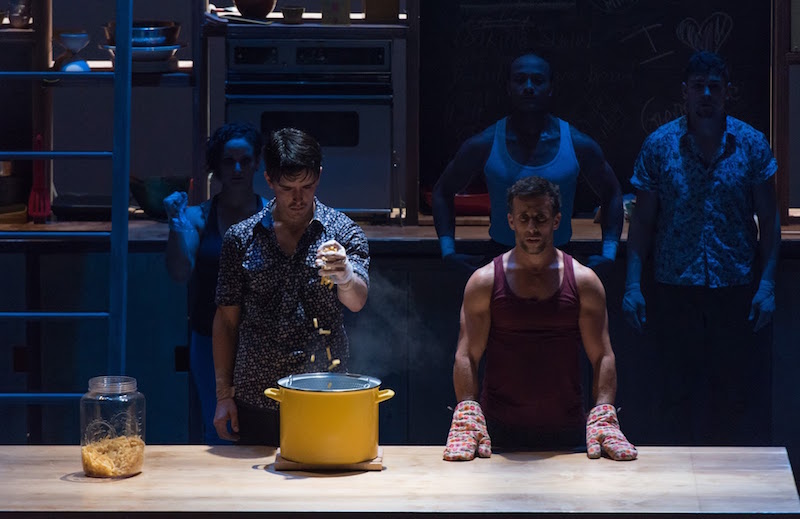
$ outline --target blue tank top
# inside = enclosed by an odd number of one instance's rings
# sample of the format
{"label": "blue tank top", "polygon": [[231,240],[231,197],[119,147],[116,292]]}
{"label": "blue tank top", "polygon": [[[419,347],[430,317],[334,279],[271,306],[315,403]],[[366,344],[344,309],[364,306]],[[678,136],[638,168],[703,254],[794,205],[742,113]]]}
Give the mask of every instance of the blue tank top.
{"label": "blue tank top", "polygon": [[536,166],[524,165],[517,162],[510,156],[506,144],[506,117],[496,123],[495,137],[492,148],[484,169],[491,207],[489,235],[493,240],[509,247],[515,246],[515,236],[508,224],[507,191],[519,179],[531,176],[540,176],[559,186],[561,195],[561,223],[554,235],[554,245],[558,247],[567,244],[571,237],[571,220],[579,170],[579,165],[574,149],[568,123],[559,118],[560,144],[555,156],[549,163]]}

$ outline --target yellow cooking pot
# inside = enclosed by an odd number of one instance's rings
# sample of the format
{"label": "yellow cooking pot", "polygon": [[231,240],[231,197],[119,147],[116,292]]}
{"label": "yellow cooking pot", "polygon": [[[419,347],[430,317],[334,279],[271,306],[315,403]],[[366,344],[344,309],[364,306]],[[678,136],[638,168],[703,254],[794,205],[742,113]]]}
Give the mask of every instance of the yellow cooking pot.
{"label": "yellow cooking pot", "polygon": [[264,391],[266,396],[280,403],[280,447],[281,457],[295,462],[320,465],[337,465],[357,463],[374,459],[378,453],[378,404],[393,397],[395,393],[392,389],[379,389],[381,381],[376,378],[362,375],[335,373],[308,373],[283,377],[277,383],[280,388],[269,388]]}

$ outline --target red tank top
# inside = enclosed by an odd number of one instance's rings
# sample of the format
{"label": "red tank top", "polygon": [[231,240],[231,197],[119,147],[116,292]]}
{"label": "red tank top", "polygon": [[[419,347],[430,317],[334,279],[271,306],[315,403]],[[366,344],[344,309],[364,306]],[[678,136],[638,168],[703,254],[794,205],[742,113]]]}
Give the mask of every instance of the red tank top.
{"label": "red tank top", "polygon": [[572,256],[563,253],[564,271],[561,285],[552,296],[544,300],[521,298],[514,294],[508,284],[504,270],[502,255],[494,258],[494,286],[490,303],[491,323],[485,356],[485,368],[482,387],[481,404],[488,419],[510,426],[543,431],[558,431],[583,426],[585,418],[580,381],[579,352],[582,346],[579,324],[579,296],[574,274]]}

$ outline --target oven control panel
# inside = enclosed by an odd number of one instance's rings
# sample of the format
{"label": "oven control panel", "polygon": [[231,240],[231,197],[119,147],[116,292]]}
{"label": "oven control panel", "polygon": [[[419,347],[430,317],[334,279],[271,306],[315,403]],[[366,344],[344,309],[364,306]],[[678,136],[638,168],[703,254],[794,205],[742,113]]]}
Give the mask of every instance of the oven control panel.
{"label": "oven control panel", "polygon": [[251,39],[232,39],[227,42],[228,71],[235,73],[250,73],[263,74],[275,73],[286,74],[318,73],[391,72],[391,40],[273,40]]}
{"label": "oven control panel", "polygon": [[234,63],[240,66],[265,66],[267,67],[279,64],[277,47],[271,46],[254,46],[242,45],[234,48],[234,52],[233,57]]}
{"label": "oven control panel", "polygon": [[384,67],[387,63],[386,51],[383,47],[321,46],[305,46],[297,48],[295,62],[299,65],[325,65],[331,67],[343,66],[348,67],[354,66],[369,67]]}

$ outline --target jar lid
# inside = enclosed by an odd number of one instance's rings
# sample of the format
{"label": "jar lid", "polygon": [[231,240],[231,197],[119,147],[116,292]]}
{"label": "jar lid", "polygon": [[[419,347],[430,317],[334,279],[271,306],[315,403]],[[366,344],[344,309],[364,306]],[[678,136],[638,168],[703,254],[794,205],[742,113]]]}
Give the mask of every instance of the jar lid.
{"label": "jar lid", "polygon": [[133,392],[137,390],[137,382],[135,378],[127,376],[97,376],[89,379],[89,391],[103,392],[124,393]]}
{"label": "jar lid", "polygon": [[344,373],[329,373],[322,372],[318,373],[292,374],[277,381],[278,385],[284,388],[305,391],[339,392],[365,390],[380,386],[381,380],[374,377],[356,374]]}

